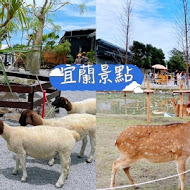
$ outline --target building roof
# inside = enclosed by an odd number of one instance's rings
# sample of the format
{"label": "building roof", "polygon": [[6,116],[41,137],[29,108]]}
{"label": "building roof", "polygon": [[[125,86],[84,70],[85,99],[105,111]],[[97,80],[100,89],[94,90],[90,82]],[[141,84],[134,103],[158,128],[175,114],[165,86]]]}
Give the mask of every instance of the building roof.
{"label": "building roof", "polygon": [[99,44],[102,45],[107,48],[113,50],[119,50],[123,53],[127,52],[125,50],[125,49],[120,47],[105,40],[101,39],[97,39],[96,41],[98,45]]}
{"label": "building roof", "polygon": [[95,37],[96,35],[96,29],[94,28],[90,28],[92,29],[83,29],[75,30],[65,31],[65,33],[63,37],[62,37],[60,41],[61,41],[67,38],[80,37],[87,37],[85,36],[92,38],[90,37]]}

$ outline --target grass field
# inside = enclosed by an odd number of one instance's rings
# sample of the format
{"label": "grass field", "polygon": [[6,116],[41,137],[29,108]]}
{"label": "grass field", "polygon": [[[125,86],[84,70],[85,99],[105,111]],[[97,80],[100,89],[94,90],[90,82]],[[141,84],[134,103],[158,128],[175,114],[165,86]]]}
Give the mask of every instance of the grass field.
{"label": "grass field", "polygon": [[[136,116],[128,115],[129,116],[124,115],[108,114],[99,113],[97,116],[97,147],[96,151],[97,157],[96,161],[97,181],[97,188],[104,188],[109,187],[110,183],[112,163],[120,156],[117,150],[114,145],[115,140],[120,133],[128,126],[139,124],[146,124],[146,115],[141,116],[141,115]],[[171,175],[177,174],[176,167],[176,163],[174,162],[156,164],[145,161],[139,161],[131,167],[131,173],[136,183],[138,183],[156,179],[164,177]],[[178,177],[167,180],[146,185],[142,186],[141,185],[140,189],[155,190],[178,190]],[[151,124],[164,124],[180,122],[184,122],[188,121],[188,118],[181,119],[173,117],[172,118],[156,117],[152,117]],[[121,169],[117,174],[116,182],[116,186],[125,185],[130,184],[126,176]],[[190,174],[187,174],[186,185],[187,189],[190,189]],[[190,169],[190,161],[187,164],[187,169]],[[135,188],[126,188],[130,190]]]}

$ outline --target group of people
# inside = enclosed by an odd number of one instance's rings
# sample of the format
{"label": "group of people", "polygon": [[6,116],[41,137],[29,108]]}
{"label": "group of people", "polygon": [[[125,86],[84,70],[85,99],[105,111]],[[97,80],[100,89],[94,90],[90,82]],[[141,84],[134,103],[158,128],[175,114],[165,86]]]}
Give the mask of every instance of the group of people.
{"label": "group of people", "polygon": [[178,80],[179,82],[181,80],[185,86],[186,82],[186,72],[182,71],[183,72],[179,72],[177,69],[174,73],[174,85],[178,85]]}
{"label": "group of people", "polygon": [[154,80],[158,77],[158,73],[154,73],[148,72],[148,75],[147,73],[146,77],[149,82],[154,82]]}
{"label": "group of people", "polygon": [[[178,84],[180,80],[182,81],[183,85],[187,85],[187,81],[186,72],[184,71],[179,71],[177,70],[173,73],[174,85],[180,85]],[[145,76],[145,77],[148,81],[153,82],[155,81],[155,79],[159,78],[159,74],[161,73],[154,73],[148,72]],[[167,79],[168,81],[168,83],[171,78],[170,74],[169,76],[168,74],[168,79]],[[162,73],[163,76],[167,74],[168,73]]]}
{"label": "group of people", "polygon": [[82,54],[80,53],[77,55],[75,60],[74,64],[89,64],[89,58],[88,58],[86,53],[84,51]]}

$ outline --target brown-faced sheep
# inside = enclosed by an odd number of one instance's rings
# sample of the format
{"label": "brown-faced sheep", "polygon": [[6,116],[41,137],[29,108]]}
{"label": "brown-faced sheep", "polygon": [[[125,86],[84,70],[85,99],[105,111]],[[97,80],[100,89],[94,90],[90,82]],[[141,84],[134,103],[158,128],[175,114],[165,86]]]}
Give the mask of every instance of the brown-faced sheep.
{"label": "brown-faced sheep", "polygon": [[57,154],[59,154],[61,165],[62,167],[61,174],[56,184],[55,183],[56,187],[61,187],[64,183],[64,181],[67,176],[69,172],[70,162],[70,155],[72,151],[75,144],[75,141],[79,139],[79,135],[76,131],[72,131],[65,128],[58,128],[60,127],[54,128],[48,126],[30,127],[11,127],[4,123],[0,119],[0,134],[7,142],[8,151],[9,150],[17,154],[16,161],[16,166],[12,173],[16,175],[18,173],[19,165],[20,164],[22,168],[23,174],[21,180],[23,182],[27,180],[26,161],[26,156],[28,155],[34,158],[39,159],[44,159],[53,158]]}
{"label": "brown-faced sheep", "polygon": [[54,102],[51,104],[54,106],[56,106],[56,108],[60,108],[58,107],[64,108],[66,109],[68,114],[79,113],[86,113],[96,115],[96,98],[92,98],[77,102],[70,102],[67,98],[61,97],[57,97],[59,98],[56,98]]}
{"label": "brown-faced sheep", "polygon": [[[82,157],[84,154],[85,149],[87,142],[87,135],[89,135],[91,147],[91,151],[89,156],[87,160],[88,163],[92,162],[95,152],[95,147],[96,139],[95,135],[96,129],[96,116],[89,114],[74,114],[68,115],[64,117],[56,119],[44,119],[35,112],[30,110],[24,110],[21,115],[19,122],[22,126],[26,126],[28,124],[35,126],[40,125],[48,125],[54,127],[62,127],[66,128],[70,130],[75,130],[80,136],[80,140],[82,140],[82,145],[81,150],[78,157]],[[49,162],[49,165],[53,165],[53,160]]]}

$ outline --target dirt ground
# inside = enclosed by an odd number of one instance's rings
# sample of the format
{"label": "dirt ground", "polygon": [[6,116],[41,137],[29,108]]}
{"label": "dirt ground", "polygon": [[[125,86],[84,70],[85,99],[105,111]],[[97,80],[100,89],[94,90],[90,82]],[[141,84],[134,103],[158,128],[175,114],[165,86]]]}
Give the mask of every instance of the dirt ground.
{"label": "dirt ground", "polygon": [[[106,188],[110,186],[111,172],[112,163],[119,157],[119,153],[114,145],[117,137],[127,126],[131,126],[137,124],[146,124],[146,116],[133,116],[106,114],[108,115],[98,113],[97,115],[97,138],[96,161],[96,171],[97,189],[102,188]],[[131,167],[131,174],[134,179],[136,183],[139,183],[164,177],[177,174],[176,167],[176,163],[174,162],[156,164],[145,161],[139,161]],[[141,186],[140,189],[153,190],[178,190],[178,177],[176,177],[171,179],[150,184]],[[177,118],[152,117],[152,123],[157,124],[166,124],[180,122],[184,122],[188,120],[188,118],[181,119]],[[116,186],[118,186],[130,184],[126,176],[122,170],[119,170],[116,176]],[[186,188],[190,190],[190,174],[187,174],[186,181]],[[187,169],[190,169],[190,161],[187,164]],[[135,189],[133,188],[124,188],[127,189]]]}
{"label": "dirt ground", "polygon": [[[20,167],[19,172],[16,176],[12,174],[13,169],[15,165],[15,154],[7,150],[7,145],[4,139],[0,136],[0,190],[53,190],[58,188],[54,186],[59,177],[61,168],[60,165],[60,158],[56,159],[55,164],[51,167],[47,165],[48,160],[40,160],[34,159],[30,157],[27,157],[26,164],[28,174],[28,178],[27,182],[23,183],[20,181],[22,174],[21,168]],[[80,150],[81,146],[81,142],[77,142],[71,155],[71,166],[69,174],[68,179],[66,179],[64,184],[61,189],[68,190],[96,190],[96,163],[95,158],[92,163],[86,163],[87,155],[91,154],[90,153],[90,144],[88,138],[87,148],[86,146],[85,154],[84,158],[78,158],[77,155]],[[79,101],[89,98],[96,98],[96,92],[84,91],[64,91],[61,95],[67,98],[72,102]],[[14,120],[10,120],[0,116],[1,121],[2,120],[11,126],[17,126],[19,125],[18,121]],[[60,112],[56,114],[57,118],[65,116],[67,114],[65,109],[60,108]],[[16,114],[16,110],[14,113]]]}

